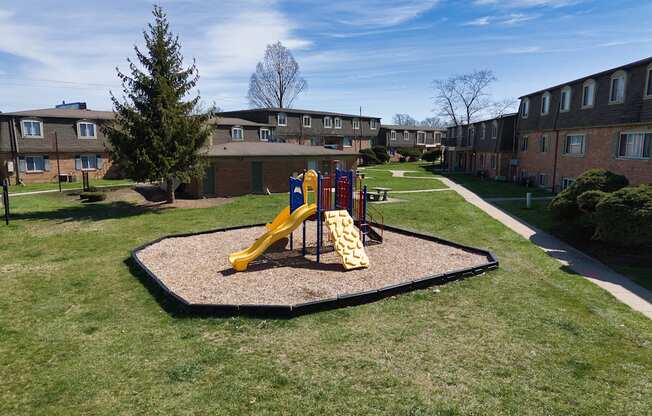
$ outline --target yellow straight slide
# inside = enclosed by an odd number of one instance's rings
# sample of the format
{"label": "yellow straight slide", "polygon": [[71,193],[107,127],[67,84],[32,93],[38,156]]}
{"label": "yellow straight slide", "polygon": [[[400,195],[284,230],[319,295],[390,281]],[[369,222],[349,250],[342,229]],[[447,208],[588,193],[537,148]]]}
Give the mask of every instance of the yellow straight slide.
{"label": "yellow straight slide", "polygon": [[[267,225],[268,231],[256,240],[249,248],[239,252],[234,253],[229,256],[229,260],[231,264],[236,271],[245,271],[250,263],[261,255],[273,244],[277,241],[288,236],[300,225],[311,216],[316,214],[317,210],[316,204],[305,204],[296,209],[293,213],[289,214],[289,207],[287,211],[283,210],[272,223]],[[284,212],[290,215],[284,216]]]}

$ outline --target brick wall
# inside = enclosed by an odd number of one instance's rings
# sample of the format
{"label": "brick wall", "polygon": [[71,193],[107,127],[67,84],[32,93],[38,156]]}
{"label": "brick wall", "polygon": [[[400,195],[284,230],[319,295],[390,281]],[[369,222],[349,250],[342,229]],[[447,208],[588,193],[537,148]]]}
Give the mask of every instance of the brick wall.
{"label": "brick wall", "polygon": [[[555,190],[558,191],[562,178],[575,178],[587,170],[593,168],[603,168],[626,176],[632,185],[636,185],[645,183],[652,184],[652,163],[651,159],[643,160],[636,160],[618,159],[617,154],[618,141],[622,132],[652,132],[652,124],[647,125],[639,125],[578,129],[560,130],[558,148],[555,152],[556,133],[536,131],[527,133],[528,139],[528,151],[522,152],[520,143],[524,134],[520,134],[518,155],[519,163],[519,176],[523,170],[530,176],[535,176],[540,173],[547,174],[547,181],[546,187],[552,187],[552,179],[555,175]],[[564,155],[564,147],[565,139],[568,134],[585,134],[585,153],[581,156]],[[543,153],[539,151],[539,139],[545,133],[549,138],[549,146],[548,151]],[[557,155],[557,161],[556,176],[554,170],[554,164],[555,154]]]}
{"label": "brick wall", "polygon": [[[19,175],[24,184],[35,183],[41,183],[56,182],[58,170],[57,167],[57,158],[55,153],[39,153],[35,152],[31,153],[21,154],[21,156],[48,156],[50,163],[50,170],[42,172],[20,172]],[[59,153],[59,162],[61,174],[69,174],[74,175],[80,182],[82,177],[82,170],[75,170],[75,157],[78,153]],[[102,165],[101,169],[89,171],[89,178],[94,179],[116,177],[118,176],[113,168],[107,153],[92,153],[101,155],[102,161]],[[16,177],[16,171],[10,177],[13,184]],[[4,170],[4,161],[2,161],[2,170]],[[14,171],[18,170],[18,166],[14,166]]]}

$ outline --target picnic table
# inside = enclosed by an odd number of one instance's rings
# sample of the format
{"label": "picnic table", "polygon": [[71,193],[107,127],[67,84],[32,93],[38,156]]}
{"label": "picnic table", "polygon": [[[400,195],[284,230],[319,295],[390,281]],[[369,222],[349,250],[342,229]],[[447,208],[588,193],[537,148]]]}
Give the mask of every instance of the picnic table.
{"label": "picnic table", "polygon": [[391,188],[379,187],[373,187],[372,189],[376,192],[370,193],[369,192],[368,197],[370,200],[381,201],[387,201],[388,199],[388,192],[392,190]]}

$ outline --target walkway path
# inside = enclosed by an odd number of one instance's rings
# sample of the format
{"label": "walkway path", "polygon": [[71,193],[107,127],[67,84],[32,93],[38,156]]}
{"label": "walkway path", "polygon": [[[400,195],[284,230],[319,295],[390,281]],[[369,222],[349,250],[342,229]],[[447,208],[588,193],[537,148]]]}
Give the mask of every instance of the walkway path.
{"label": "walkway path", "polygon": [[465,200],[479,208],[517,233],[528,239],[551,256],[592,282],[611,293],[617,299],[652,319],[652,292],[638,285],[624,276],[612,270],[596,260],[547,233],[532,226],[508,214],[487,202],[474,193],[446,178],[439,178],[443,183],[462,196]]}

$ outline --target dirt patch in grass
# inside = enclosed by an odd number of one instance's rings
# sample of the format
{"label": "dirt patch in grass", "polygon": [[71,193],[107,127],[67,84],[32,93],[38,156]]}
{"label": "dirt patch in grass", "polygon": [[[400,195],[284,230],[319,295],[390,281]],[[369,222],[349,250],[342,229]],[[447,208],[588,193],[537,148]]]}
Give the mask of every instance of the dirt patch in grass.
{"label": "dirt patch in grass", "polygon": [[[384,232],[384,243],[365,247],[371,263],[371,268],[345,272],[337,254],[331,250],[322,255],[320,264],[316,264],[316,258],[311,249],[305,257],[301,255],[301,231],[294,234],[295,251],[290,251],[287,245],[279,251],[271,251],[251,265],[246,272],[235,272],[228,261],[228,254],[246,248],[265,232],[264,226],[251,228],[185,237],[167,239],[146,248],[138,253],[139,260],[157,276],[172,291],[190,303],[199,304],[294,304],[372,290],[446,272],[483,265],[488,261],[487,257],[464,250],[396,233]],[[308,224],[306,241],[312,244],[315,240],[316,228],[315,224]]]}

